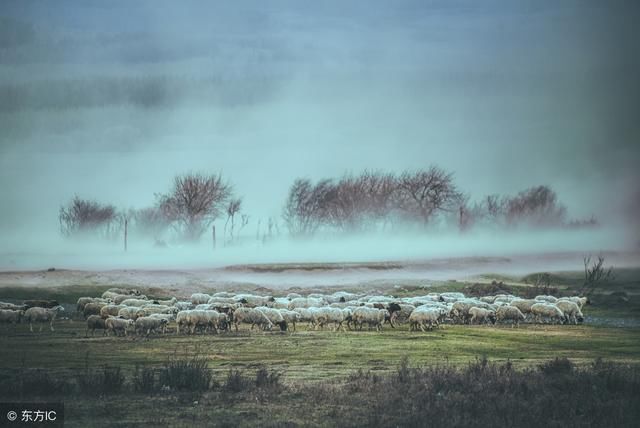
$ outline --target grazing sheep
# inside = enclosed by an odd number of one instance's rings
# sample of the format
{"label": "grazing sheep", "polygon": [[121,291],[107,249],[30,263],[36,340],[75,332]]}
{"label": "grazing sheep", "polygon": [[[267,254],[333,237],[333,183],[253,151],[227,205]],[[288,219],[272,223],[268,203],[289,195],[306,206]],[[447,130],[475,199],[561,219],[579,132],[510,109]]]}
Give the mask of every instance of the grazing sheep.
{"label": "grazing sheep", "polygon": [[215,296],[210,298],[207,302],[207,304],[211,305],[228,304],[236,304],[237,302],[236,300],[231,297],[217,297]]}
{"label": "grazing sheep", "polygon": [[273,325],[278,325],[281,331],[287,331],[287,323],[278,309],[275,309],[264,306],[257,307],[254,309],[261,311],[269,320]]}
{"label": "grazing sheep", "polygon": [[562,297],[557,300],[558,301],[569,301],[573,302],[577,304],[580,310],[582,309],[584,305],[589,303],[589,301],[588,297],[570,296],[572,297]]}
{"label": "grazing sheep", "polygon": [[53,327],[54,322],[59,313],[64,311],[63,307],[58,305],[52,308],[36,307],[31,307],[25,311],[24,316],[26,322],[29,322],[30,330],[33,333],[33,323],[40,323],[40,333],[42,330],[42,325],[47,322],[49,322],[51,331],[55,331]]}
{"label": "grazing sheep", "polygon": [[296,323],[301,321],[303,319],[302,318],[301,314],[295,311],[290,311],[286,309],[281,309],[279,310],[283,318],[287,323],[287,324],[291,324],[293,328],[293,331],[296,331]]}
{"label": "grazing sheep", "polygon": [[83,311],[83,315],[85,319],[89,317],[91,315],[100,315],[101,311],[102,308],[108,305],[107,303],[87,303],[84,307]]}
{"label": "grazing sheep", "polygon": [[524,314],[526,319],[529,315],[531,315],[531,307],[535,304],[540,302],[533,299],[520,299],[518,300],[514,300],[510,302],[510,306],[516,307]]}
{"label": "grazing sheep", "polygon": [[100,310],[100,315],[101,317],[106,319],[110,316],[118,316],[119,310],[125,307],[124,305],[117,305],[109,304],[105,306],[103,306]]}
{"label": "grazing sheep", "polygon": [[85,306],[90,303],[109,303],[112,301],[109,299],[100,298],[88,297],[81,297],[77,300],[76,311],[79,313],[83,313]]}
{"label": "grazing sheep", "polygon": [[214,310],[188,310],[186,311],[181,311],[177,314],[176,319],[177,327],[176,334],[179,334],[181,329],[186,331],[190,334],[194,334],[198,328],[202,329],[205,332],[211,329],[215,332],[219,329],[226,329],[228,321],[227,314],[222,314]]}
{"label": "grazing sheep", "polygon": [[286,297],[288,300],[292,300],[296,298],[302,298],[302,296],[300,294],[296,293],[288,293]]}
{"label": "grazing sheep", "polygon": [[320,308],[310,308],[309,310],[312,316],[315,325],[315,329],[322,328],[327,324],[332,323],[334,324],[334,331],[337,331],[340,327],[344,331],[346,331],[343,325],[344,319],[344,313],[342,309],[338,308],[326,307]]}
{"label": "grazing sheep", "polygon": [[574,322],[577,326],[578,322],[584,322],[584,317],[580,309],[578,304],[572,301],[568,301],[558,300],[555,304],[564,314],[566,323]]}
{"label": "grazing sheep", "polygon": [[419,327],[419,329],[424,332],[426,331],[425,328],[432,330],[434,326],[439,326],[439,322],[442,314],[440,309],[433,307],[418,307],[410,314],[409,319],[410,327],[410,331],[417,331]]}
{"label": "grazing sheep", "polygon": [[553,304],[547,303],[537,303],[532,306],[531,310],[536,322],[543,323],[541,322],[557,323],[561,324],[564,322],[565,318],[564,314],[558,307]]}
{"label": "grazing sheep", "polygon": [[288,309],[290,310],[294,310],[297,308],[303,308],[320,307],[324,306],[323,300],[315,298],[307,298],[301,297],[303,298],[295,298],[290,301]]}
{"label": "grazing sheep", "polygon": [[164,328],[168,322],[166,318],[144,317],[138,317],[135,321],[135,330],[136,334],[140,335],[144,334],[148,337],[151,332],[158,333],[159,329],[164,332]]}
{"label": "grazing sheep", "polygon": [[123,295],[137,295],[139,296],[141,294],[139,290],[135,289],[113,288],[109,289],[103,293],[102,297],[105,298],[108,296],[108,293]]}
{"label": "grazing sheep", "polygon": [[240,302],[251,307],[265,306],[269,302],[270,297],[266,296],[260,296],[248,294],[239,294],[233,297],[236,303]]}
{"label": "grazing sheep", "polygon": [[90,329],[94,337],[95,329],[99,329],[103,330],[103,335],[106,335],[106,319],[98,315],[90,315],[87,319],[87,328],[85,334],[86,338]]}
{"label": "grazing sheep", "polygon": [[177,302],[177,298],[173,297],[171,299],[165,300],[161,300],[159,299],[154,301],[159,305],[172,306]]}
{"label": "grazing sheep", "polygon": [[469,311],[470,316],[471,314],[470,324],[485,324],[489,322],[495,325],[496,320],[496,316],[495,311],[487,309],[476,307],[472,307]]}
{"label": "grazing sheep", "polygon": [[148,305],[143,305],[137,313],[137,317],[144,316],[148,316],[155,313],[164,314],[176,314],[179,312],[178,308],[171,306],[150,304]]}
{"label": "grazing sheep", "polygon": [[208,302],[211,298],[211,296],[207,294],[201,293],[195,293],[191,295],[191,301],[193,305],[203,304],[208,303]]}
{"label": "grazing sheep", "polygon": [[147,301],[148,300],[147,296],[143,295],[137,295],[133,298],[132,295],[124,294],[122,295],[117,295],[112,298],[113,303],[118,304],[122,304],[125,300],[134,299]]}
{"label": "grazing sheep", "polygon": [[300,314],[300,322],[307,322],[309,327],[313,326],[313,317],[309,309],[307,308],[296,308],[292,311],[299,313],[297,314]]}
{"label": "grazing sheep", "polygon": [[217,292],[211,297],[231,298],[235,295],[234,294],[229,292],[224,292]]}
{"label": "grazing sheep", "polygon": [[135,320],[137,317],[137,312],[141,309],[140,307],[126,306],[119,310],[117,315],[119,318]]}
{"label": "grazing sheep", "polygon": [[515,326],[518,327],[520,322],[525,320],[525,316],[517,307],[513,306],[501,306],[496,309],[496,322],[510,321],[512,322],[511,327]]}
{"label": "grazing sheep", "polygon": [[408,322],[410,315],[416,308],[416,306],[408,304],[402,303],[398,305],[400,306],[400,311],[396,312],[395,315],[394,321],[400,323],[404,323]]}
{"label": "grazing sheep", "polygon": [[535,301],[536,300],[541,302],[554,303],[557,301],[557,298],[553,296],[549,295],[539,295],[535,297]]}
{"label": "grazing sheep", "polygon": [[460,300],[453,303],[451,311],[452,316],[455,321],[465,324],[468,324],[471,318],[469,312],[472,307],[477,307],[477,305],[484,302],[472,301],[464,301]]}
{"label": "grazing sheep", "polygon": [[21,320],[25,312],[22,310],[0,309],[0,323],[5,324],[13,324],[14,328]]}
{"label": "grazing sheep", "polygon": [[188,309],[193,309],[194,305],[189,301],[190,302],[184,301],[178,301],[173,304],[174,307],[178,308],[179,311],[190,310]]}
{"label": "grazing sheep", "polygon": [[492,303],[497,304],[502,304],[500,303],[508,304],[513,301],[519,298],[516,298],[518,297],[508,294],[501,294],[497,295]]}
{"label": "grazing sheep", "polygon": [[126,299],[119,302],[115,301],[116,304],[120,304],[126,306],[130,306],[141,307],[150,303],[147,299],[133,298],[128,298],[130,299]]}
{"label": "grazing sheep", "polygon": [[134,326],[135,321],[131,319],[125,319],[113,317],[105,319],[105,325],[107,333],[112,332],[117,336],[123,335],[127,337],[127,330]]}
{"label": "grazing sheep", "polygon": [[242,307],[235,310],[233,314],[233,323],[235,326],[237,332],[238,330],[238,324],[243,323],[250,324],[252,329],[257,325],[265,329],[270,330],[273,328],[273,324],[263,312],[252,308],[244,308]]}
{"label": "grazing sheep", "polygon": [[267,302],[266,306],[277,309],[288,309],[290,301],[286,298],[273,298],[273,299]]}
{"label": "grazing sheep", "polygon": [[15,310],[13,311],[20,310],[25,310],[28,308],[24,305],[16,305],[11,303],[1,302],[0,303],[0,309],[9,310]]}
{"label": "grazing sheep", "polygon": [[364,307],[357,307],[353,312],[353,321],[356,327],[358,327],[361,331],[363,323],[367,323],[370,328],[374,327],[381,332],[385,318],[389,311],[372,308]]}

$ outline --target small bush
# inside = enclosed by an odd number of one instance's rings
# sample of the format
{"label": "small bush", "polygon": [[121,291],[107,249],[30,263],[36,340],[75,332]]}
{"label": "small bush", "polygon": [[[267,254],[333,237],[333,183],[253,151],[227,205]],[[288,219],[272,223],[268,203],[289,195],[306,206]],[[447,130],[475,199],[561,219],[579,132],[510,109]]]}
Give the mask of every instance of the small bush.
{"label": "small bush", "polygon": [[14,379],[14,385],[18,387],[19,391],[17,391],[20,395],[37,396],[64,395],[72,392],[74,388],[73,383],[69,380],[62,377],[52,375],[52,374],[40,369],[33,371],[25,372],[21,375],[21,379]]}
{"label": "small bush", "polygon": [[234,393],[238,393],[247,390],[251,388],[252,384],[251,380],[246,376],[239,370],[230,369],[227,375],[227,377],[223,385],[223,389],[227,392]]}
{"label": "small bush", "polygon": [[269,372],[266,367],[262,366],[256,371],[256,377],[255,384],[257,388],[275,389],[281,387],[281,373],[274,371]]}
{"label": "small bush", "polygon": [[104,366],[102,370],[97,370],[85,368],[84,371],[76,375],[76,379],[79,390],[81,394],[96,395],[113,394],[120,393],[125,382],[125,376],[119,367],[114,367]]}
{"label": "small bush", "polygon": [[560,358],[556,357],[555,359],[547,361],[539,366],[541,372],[547,375],[558,375],[571,373],[574,369],[574,364],[570,360],[565,357]]}
{"label": "small bush", "polygon": [[207,359],[195,353],[192,357],[185,356],[180,358],[174,354],[164,365],[159,374],[160,385],[169,387],[176,390],[189,391],[205,391],[211,388],[212,384],[212,375],[207,366]]}
{"label": "small bush", "polygon": [[154,368],[142,367],[136,365],[132,380],[133,387],[135,392],[144,393],[151,393],[156,392],[157,388],[155,373]]}

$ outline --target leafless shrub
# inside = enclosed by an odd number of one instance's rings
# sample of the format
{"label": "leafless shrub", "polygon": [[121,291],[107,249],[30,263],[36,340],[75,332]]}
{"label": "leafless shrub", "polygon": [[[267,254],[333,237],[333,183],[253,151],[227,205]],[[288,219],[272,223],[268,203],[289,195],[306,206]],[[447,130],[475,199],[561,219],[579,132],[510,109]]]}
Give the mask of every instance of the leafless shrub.
{"label": "leafless shrub", "polygon": [[63,235],[68,237],[81,234],[99,234],[105,237],[111,238],[116,234],[119,229],[119,217],[115,207],[108,204],[103,205],[95,201],[83,199],[76,196],[65,206],[61,206],[59,213],[59,219],[61,231]]}
{"label": "leafless shrub", "polygon": [[411,172],[404,172],[398,179],[398,206],[405,216],[412,220],[418,220],[427,225],[438,212],[450,212],[457,209],[461,201],[462,196],[453,182],[453,174],[431,165],[430,169]]}
{"label": "leafless shrub", "polygon": [[230,184],[224,182],[221,175],[207,175],[196,173],[190,173],[175,177],[173,187],[170,193],[165,195],[160,195],[158,206],[164,216],[177,226],[176,228],[184,239],[191,241],[198,240],[211,223],[219,216],[221,211],[232,195],[232,188]]}
{"label": "leafless shrub", "polygon": [[605,260],[604,256],[599,255],[596,260],[592,260],[592,255],[588,255],[583,258],[584,270],[584,282],[580,292],[583,294],[590,294],[597,288],[606,285],[615,279],[614,268],[611,266],[607,268],[604,265]]}

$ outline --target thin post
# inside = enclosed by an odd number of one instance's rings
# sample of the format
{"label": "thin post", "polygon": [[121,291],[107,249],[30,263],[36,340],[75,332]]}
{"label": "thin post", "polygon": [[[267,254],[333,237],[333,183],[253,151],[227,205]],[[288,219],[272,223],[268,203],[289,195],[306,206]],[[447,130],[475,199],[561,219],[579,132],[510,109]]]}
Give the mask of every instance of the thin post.
{"label": "thin post", "polygon": [[125,217],[124,228],[124,251],[127,252],[127,245],[128,225],[128,221]]}
{"label": "thin post", "polygon": [[212,228],[212,238],[213,248],[215,251],[216,245],[216,234],[215,225],[213,225]]}

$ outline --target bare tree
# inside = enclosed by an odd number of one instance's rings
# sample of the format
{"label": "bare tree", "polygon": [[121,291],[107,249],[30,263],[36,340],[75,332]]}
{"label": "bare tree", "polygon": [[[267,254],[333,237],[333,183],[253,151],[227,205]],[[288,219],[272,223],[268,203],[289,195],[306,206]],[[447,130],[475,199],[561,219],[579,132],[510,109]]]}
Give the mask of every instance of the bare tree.
{"label": "bare tree", "polygon": [[225,223],[224,231],[225,237],[227,233],[227,227],[230,222],[229,238],[228,242],[232,242],[234,238],[235,218],[237,214],[241,211],[242,201],[241,197],[235,199],[231,199],[228,204],[226,208],[227,219]]}
{"label": "bare tree", "polygon": [[588,255],[583,257],[584,271],[584,282],[580,292],[582,294],[591,294],[596,288],[607,284],[615,279],[614,268],[611,266],[607,268],[604,265],[605,260],[604,256],[599,255],[596,260],[592,260],[592,255]]}
{"label": "bare tree", "polygon": [[327,211],[328,201],[333,190],[334,186],[331,180],[322,180],[314,186],[309,179],[296,179],[294,183],[290,188],[283,212],[283,218],[291,234],[296,235],[311,235],[321,226],[323,219],[327,219]]}
{"label": "bare tree", "polygon": [[458,209],[461,194],[453,182],[453,174],[432,165],[429,169],[412,172],[405,172],[398,178],[398,205],[403,214],[410,219],[420,220],[424,225],[428,224],[435,214],[441,211],[450,212]]}
{"label": "bare tree", "polygon": [[177,228],[184,239],[192,241],[198,240],[204,232],[218,216],[232,194],[232,188],[230,184],[224,182],[221,175],[209,175],[190,173],[175,177],[173,187],[170,193],[160,196],[159,206],[165,216],[177,224]]}
{"label": "bare tree", "polygon": [[112,205],[108,204],[101,204],[95,201],[83,199],[76,196],[65,206],[61,206],[59,213],[59,220],[62,234],[68,237],[80,234],[99,234],[105,237],[110,238],[114,237],[117,233],[119,226],[117,209]]}
{"label": "bare tree", "polygon": [[555,226],[563,224],[566,216],[566,208],[558,203],[557,196],[555,192],[548,186],[538,186],[524,190],[514,197],[507,199],[505,203],[505,213],[507,224],[513,224],[525,222],[532,226]]}
{"label": "bare tree", "polygon": [[133,223],[133,230],[136,234],[153,238],[157,242],[161,241],[161,236],[170,228],[172,219],[158,206],[154,206],[133,211],[129,216]]}

